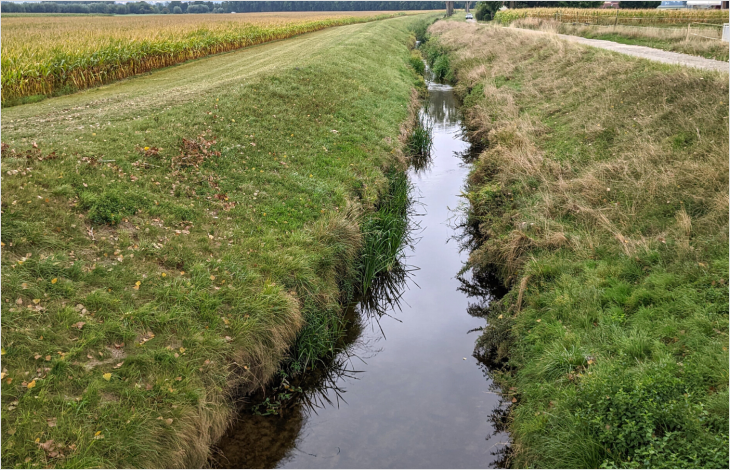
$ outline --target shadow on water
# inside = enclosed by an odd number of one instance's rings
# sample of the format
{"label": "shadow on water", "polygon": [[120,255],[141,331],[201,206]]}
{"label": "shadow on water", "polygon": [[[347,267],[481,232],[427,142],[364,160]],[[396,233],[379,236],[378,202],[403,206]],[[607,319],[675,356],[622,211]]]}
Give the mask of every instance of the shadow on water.
{"label": "shadow on water", "polygon": [[505,293],[491,273],[466,273],[456,276],[465,261],[462,254],[471,250],[478,233],[464,221],[455,226],[448,222],[453,219],[475,151],[466,139],[452,87],[428,81],[429,101],[419,115],[423,127],[433,134],[432,151],[417,160],[409,172],[421,208],[408,214],[420,238],[412,240],[397,264],[373,282],[367,296],[346,311],[347,331],[331,356],[294,379],[281,373],[270,386],[242,400],[237,421],[218,444],[213,467],[246,468],[490,468],[506,466],[509,456],[509,439],[505,429],[508,404],[491,382],[490,365],[474,346],[476,333],[485,326],[484,315],[490,303]]}

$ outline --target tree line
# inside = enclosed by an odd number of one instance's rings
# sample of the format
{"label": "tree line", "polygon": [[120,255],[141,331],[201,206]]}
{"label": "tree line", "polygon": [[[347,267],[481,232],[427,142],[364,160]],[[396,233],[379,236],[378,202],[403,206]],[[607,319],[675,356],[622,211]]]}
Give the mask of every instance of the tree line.
{"label": "tree line", "polygon": [[[27,3],[1,2],[0,7],[1,13],[59,13],[124,15],[129,14],[175,14],[269,12],[292,11],[369,11],[392,10],[432,10],[445,9],[445,1],[296,1],[225,1],[221,2],[203,1],[186,2],[182,1],[116,3],[112,1],[80,1],[66,2],[47,1]],[[465,2],[455,2],[455,8],[463,8]]]}

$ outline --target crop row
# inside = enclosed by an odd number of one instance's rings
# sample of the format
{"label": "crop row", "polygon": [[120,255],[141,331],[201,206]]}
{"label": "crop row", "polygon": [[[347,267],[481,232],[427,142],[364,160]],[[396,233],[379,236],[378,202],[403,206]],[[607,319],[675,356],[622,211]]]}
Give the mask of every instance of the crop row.
{"label": "crop row", "polygon": [[653,24],[685,24],[693,22],[718,24],[728,22],[728,10],[681,10],[633,9],[618,10],[608,9],[534,8],[525,8],[500,11],[496,12],[494,20],[501,24],[507,25],[518,19],[529,18],[555,19],[561,22],[601,24],[614,24],[617,20],[622,24],[648,25]]}
{"label": "crop row", "polygon": [[315,31],[330,27],[390,18],[400,14],[391,13],[371,16],[343,16],[305,21],[280,22],[269,24],[257,24],[253,22],[230,22],[218,27],[199,25],[194,29],[184,28],[161,35],[154,35],[150,37],[132,37],[128,34],[112,32],[104,37],[87,36],[74,38],[74,47],[58,47],[58,42],[48,41],[28,47],[5,49],[2,55],[2,104],[19,98],[36,95],[49,95],[65,90],[77,90],[99,85],[156,69],[180,63],[188,60]]}

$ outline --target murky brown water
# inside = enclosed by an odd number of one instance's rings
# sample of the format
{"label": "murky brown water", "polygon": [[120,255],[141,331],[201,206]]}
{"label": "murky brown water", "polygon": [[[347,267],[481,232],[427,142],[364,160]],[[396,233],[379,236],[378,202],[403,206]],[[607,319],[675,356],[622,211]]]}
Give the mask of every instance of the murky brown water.
{"label": "murky brown water", "polygon": [[224,468],[487,468],[495,466],[508,439],[506,434],[495,431],[491,415],[500,405],[499,396],[493,392],[484,365],[472,356],[478,333],[469,332],[484,325],[484,320],[468,313],[469,301],[464,284],[455,277],[466,259],[453,238],[460,231],[454,227],[458,215],[455,211],[468,170],[464,161],[470,146],[464,137],[453,91],[447,85],[429,84],[430,98],[424,113],[433,126],[434,143],[431,163],[427,168],[410,173],[419,203],[416,219],[420,227],[413,250],[408,251],[407,265],[418,268],[407,281],[399,309],[392,307],[377,323],[354,310],[348,317],[352,323],[341,350],[326,369],[321,367],[303,383],[302,399],[290,404],[279,416],[255,416],[245,412],[219,444],[220,454],[217,464]]}

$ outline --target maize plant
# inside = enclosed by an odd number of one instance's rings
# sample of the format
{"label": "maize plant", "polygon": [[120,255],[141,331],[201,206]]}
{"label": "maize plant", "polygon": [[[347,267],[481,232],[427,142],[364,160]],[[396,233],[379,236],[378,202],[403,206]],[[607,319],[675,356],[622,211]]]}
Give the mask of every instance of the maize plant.
{"label": "maize plant", "polygon": [[219,15],[215,14],[143,16],[82,17],[76,16],[2,17],[2,103],[28,96],[53,94],[60,90],[88,88],[200,57],[285,38],[330,27],[390,18],[404,13],[386,13],[360,12],[296,13]]}
{"label": "maize plant", "polygon": [[636,9],[600,9],[556,8],[525,8],[499,11],[495,15],[494,20],[503,25],[508,25],[517,19],[530,18],[552,19],[566,23],[583,23],[612,25],[617,23],[625,25],[649,25],[701,23],[707,23],[720,24],[728,22],[728,10],[692,10],[688,9],[676,10]]}

